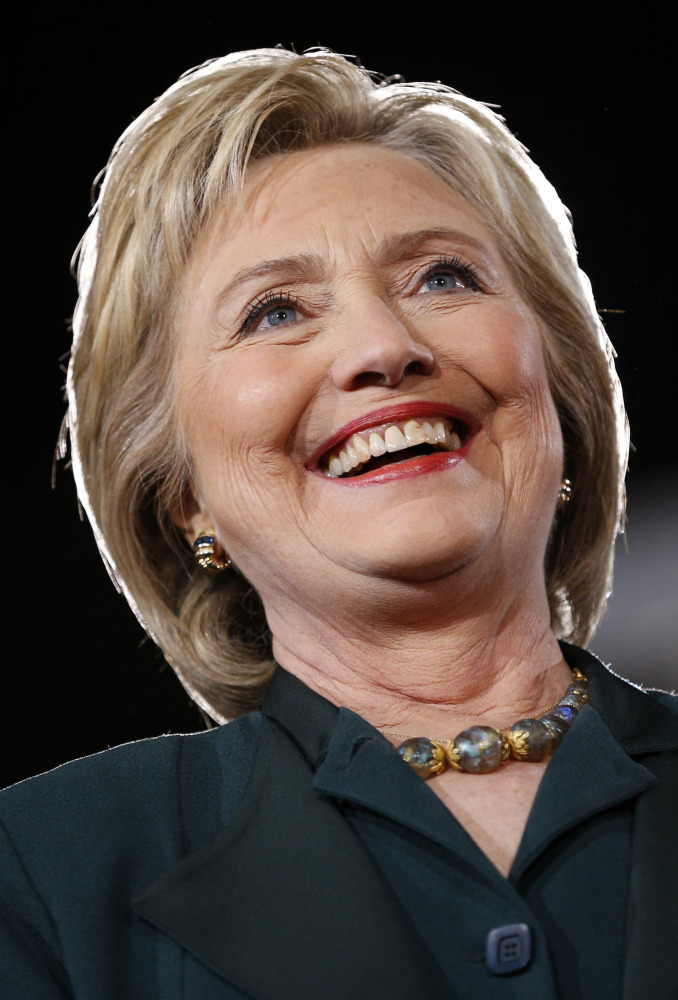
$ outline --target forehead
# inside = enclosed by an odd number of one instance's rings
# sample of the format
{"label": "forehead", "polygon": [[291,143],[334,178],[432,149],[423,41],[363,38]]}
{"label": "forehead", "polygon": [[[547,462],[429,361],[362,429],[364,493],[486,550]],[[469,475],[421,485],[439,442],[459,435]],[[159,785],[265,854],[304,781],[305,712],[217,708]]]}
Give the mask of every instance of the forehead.
{"label": "forehead", "polygon": [[350,143],[273,156],[252,164],[247,172],[241,198],[223,202],[214,215],[193,254],[203,262],[217,250],[222,255],[272,256],[310,249],[332,252],[337,242],[357,252],[371,249],[371,245],[396,234],[444,225],[467,233],[498,253],[493,238],[479,213],[437,173],[408,155],[374,144]]}

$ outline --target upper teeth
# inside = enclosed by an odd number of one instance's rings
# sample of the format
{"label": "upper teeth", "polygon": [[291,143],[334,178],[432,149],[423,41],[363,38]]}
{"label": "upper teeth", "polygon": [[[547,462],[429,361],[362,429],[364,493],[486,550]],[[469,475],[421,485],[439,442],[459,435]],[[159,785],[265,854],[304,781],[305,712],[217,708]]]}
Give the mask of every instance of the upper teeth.
{"label": "upper teeth", "polygon": [[442,447],[450,451],[458,450],[461,446],[461,440],[458,434],[450,429],[441,418],[433,422],[410,419],[402,425],[392,424],[383,429],[381,433],[376,431],[357,433],[345,442],[338,452],[332,452],[323,471],[326,476],[336,478],[349,473],[373,457],[379,457],[388,452],[394,452],[425,443]]}

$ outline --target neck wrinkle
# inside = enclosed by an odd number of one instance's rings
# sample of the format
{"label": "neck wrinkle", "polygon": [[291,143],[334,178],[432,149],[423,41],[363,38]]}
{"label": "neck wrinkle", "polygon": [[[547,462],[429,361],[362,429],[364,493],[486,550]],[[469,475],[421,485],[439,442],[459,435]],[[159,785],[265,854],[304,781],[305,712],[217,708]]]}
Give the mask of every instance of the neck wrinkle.
{"label": "neck wrinkle", "polygon": [[[324,642],[317,642],[314,629],[303,631],[272,626],[276,661],[333,704],[350,708],[379,729],[412,735],[428,735],[434,738],[449,738],[471,724],[485,724],[498,728],[545,710],[562,697],[572,677],[548,622],[529,616],[512,614],[490,628],[487,620],[465,623],[431,632],[408,631],[397,636],[380,633],[381,643],[357,635],[345,636],[324,622]],[[293,642],[284,641],[291,633]]]}

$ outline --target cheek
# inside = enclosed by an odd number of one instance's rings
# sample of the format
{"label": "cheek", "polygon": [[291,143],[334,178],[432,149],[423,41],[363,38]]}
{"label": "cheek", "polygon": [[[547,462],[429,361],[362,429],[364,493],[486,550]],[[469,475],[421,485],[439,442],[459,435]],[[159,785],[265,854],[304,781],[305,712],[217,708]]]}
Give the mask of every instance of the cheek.
{"label": "cheek", "polygon": [[217,517],[219,510],[230,508],[235,516],[235,511],[257,509],[268,501],[273,477],[282,486],[293,489],[295,477],[290,475],[289,440],[300,419],[307,401],[307,381],[294,353],[271,350],[243,349],[240,353],[215,357],[197,376],[184,381],[184,417],[190,451],[194,460],[196,484],[201,495]]}
{"label": "cheek", "polygon": [[294,378],[290,371],[291,366],[285,363],[285,359],[282,355],[274,356],[277,352],[252,352],[250,357],[245,351],[245,356],[215,373],[215,378],[218,382],[221,391],[231,396],[233,408],[239,420],[246,423],[250,421],[271,421],[275,414],[294,391]]}
{"label": "cheek", "polygon": [[544,495],[552,490],[554,481],[558,482],[562,471],[563,445],[560,424],[548,382],[541,331],[532,316],[522,305],[508,302],[495,305],[491,322],[486,324],[475,342],[478,352],[478,368],[480,372],[482,357],[484,386],[496,403],[490,436],[501,451],[505,476],[518,488],[532,486],[541,479]]}
{"label": "cheek", "polygon": [[542,334],[537,328],[526,331],[517,344],[515,366],[515,379],[520,395],[525,401],[525,418],[530,426],[526,430],[536,446],[555,456],[557,460],[562,461],[563,444],[559,418],[549,384],[543,348]]}
{"label": "cheek", "polygon": [[510,302],[496,303],[489,319],[476,339],[477,350],[484,360],[486,385],[499,407],[512,408],[522,412],[527,420],[531,416],[551,424],[553,417],[557,420],[546,371],[541,331],[532,315],[522,304]]}
{"label": "cheek", "polygon": [[539,396],[543,397],[544,391],[548,392],[541,333],[533,317],[520,305],[509,302],[496,304],[490,323],[485,327],[485,335],[481,347],[486,358],[493,385],[493,393],[499,403],[509,403],[513,400]]}

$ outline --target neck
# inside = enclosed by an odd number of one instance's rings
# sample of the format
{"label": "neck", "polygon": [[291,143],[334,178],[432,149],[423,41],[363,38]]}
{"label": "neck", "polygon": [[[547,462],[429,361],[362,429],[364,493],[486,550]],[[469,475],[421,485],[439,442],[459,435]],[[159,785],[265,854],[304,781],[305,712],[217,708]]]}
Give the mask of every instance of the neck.
{"label": "neck", "polygon": [[500,728],[546,709],[561,698],[572,677],[550,628],[548,607],[542,584],[504,602],[487,600],[472,613],[458,604],[432,599],[432,588],[421,584],[387,603],[382,600],[359,615],[340,615],[335,603],[331,620],[311,609],[281,602],[266,608],[274,639],[274,655],[279,663],[332,703],[350,708],[382,730],[447,739],[468,725],[480,723]]}

